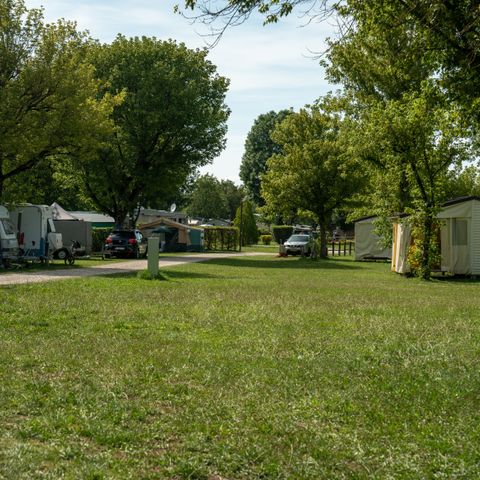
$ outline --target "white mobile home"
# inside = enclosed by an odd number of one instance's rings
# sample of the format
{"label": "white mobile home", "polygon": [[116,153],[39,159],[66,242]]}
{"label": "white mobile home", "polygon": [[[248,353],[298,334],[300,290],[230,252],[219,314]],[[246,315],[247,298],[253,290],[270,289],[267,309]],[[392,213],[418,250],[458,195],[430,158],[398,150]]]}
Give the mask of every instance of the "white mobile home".
{"label": "white mobile home", "polygon": [[[480,275],[480,197],[471,196],[457,198],[444,203],[437,217],[441,222],[440,233],[441,272],[462,275]],[[410,269],[407,259],[409,249],[412,242],[410,226],[407,221],[394,223],[393,240],[392,270],[398,273],[407,273]]]}
{"label": "white mobile home", "polygon": [[461,197],[444,203],[443,207],[438,216],[441,221],[441,270],[453,274],[480,275],[480,197]]}
{"label": "white mobile home", "polygon": [[361,218],[355,221],[355,260],[361,260],[390,259],[392,256],[392,248],[385,248],[382,244],[382,239],[376,234],[374,221],[379,218],[376,216],[370,216]]}

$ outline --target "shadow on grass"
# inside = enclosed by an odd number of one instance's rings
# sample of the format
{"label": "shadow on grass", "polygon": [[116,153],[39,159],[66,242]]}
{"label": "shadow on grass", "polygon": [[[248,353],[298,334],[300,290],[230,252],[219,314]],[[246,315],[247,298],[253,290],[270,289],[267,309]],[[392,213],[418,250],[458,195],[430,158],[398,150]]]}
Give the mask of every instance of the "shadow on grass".
{"label": "shadow on grass", "polygon": [[433,275],[431,279],[434,281],[438,281],[442,283],[449,283],[456,284],[461,283],[476,284],[480,283],[480,277],[474,277],[466,275]]}
{"label": "shadow on grass", "polygon": [[244,257],[242,258],[211,259],[206,263],[215,265],[254,268],[290,269],[317,269],[354,270],[363,269],[363,267],[354,263],[353,261],[342,261],[330,259],[320,260],[315,260],[300,257],[296,259],[277,258],[268,260],[254,259]]}
{"label": "shadow on grass", "polygon": [[[183,271],[173,271],[169,268],[168,270],[160,269],[159,272],[163,278],[159,281],[165,281],[181,279],[203,279],[224,278],[224,277],[216,275],[205,273],[189,272]],[[122,272],[110,274],[104,278],[123,278],[125,279],[138,278],[139,271],[133,271],[131,272]]]}

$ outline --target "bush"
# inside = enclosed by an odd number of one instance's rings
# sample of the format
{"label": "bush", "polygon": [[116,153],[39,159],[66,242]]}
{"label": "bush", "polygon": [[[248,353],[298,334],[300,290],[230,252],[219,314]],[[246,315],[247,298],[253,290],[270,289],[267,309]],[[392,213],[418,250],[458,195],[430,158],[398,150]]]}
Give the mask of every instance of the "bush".
{"label": "bush", "polygon": [[234,225],[238,228],[242,227],[242,245],[248,245],[257,244],[259,236],[258,229],[256,223],[252,202],[248,201],[244,201],[242,206],[238,207],[234,221]]}
{"label": "bush", "polygon": [[272,230],[273,236],[273,237],[278,244],[282,244],[292,235],[293,231],[293,226],[282,225],[280,226],[273,226]]}
{"label": "bush", "polygon": [[104,242],[108,235],[112,232],[113,228],[107,227],[101,228],[92,228],[92,252],[101,252],[103,248]]}
{"label": "bush", "polygon": [[204,246],[205,250],[236,250],[238,245],[239,237],[239,229],[235,227],[204,227]]}
{"label": "bush", "polygon": [[272,239],[272,235],[268,234],[269,235],[264,234],[260,236],[260,238],[261,242],[265,245],[270,245]]}

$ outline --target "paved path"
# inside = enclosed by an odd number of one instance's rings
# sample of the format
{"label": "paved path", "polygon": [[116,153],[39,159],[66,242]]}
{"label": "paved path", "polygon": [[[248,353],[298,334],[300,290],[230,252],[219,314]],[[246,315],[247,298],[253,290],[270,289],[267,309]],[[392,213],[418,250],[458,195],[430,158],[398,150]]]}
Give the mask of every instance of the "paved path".
{"label": "paved path", "polygon": [[[48,271],[27,272],[7,273],[0,275],[0,285],[24,284],[71,279],[94,276],[108,275],[143,270],[147,270],[147,260],[144,259],[140,260],[131,260],[123,262],[114,262],[86,268],[59,269]],[[212,253],[196,254],[174,257],[160,257],[159,264],[160,269],[167,267],[222,258],[227,258],[243,256],[270,255],[267,253],[260,253],[256,252],[242,253]]]}

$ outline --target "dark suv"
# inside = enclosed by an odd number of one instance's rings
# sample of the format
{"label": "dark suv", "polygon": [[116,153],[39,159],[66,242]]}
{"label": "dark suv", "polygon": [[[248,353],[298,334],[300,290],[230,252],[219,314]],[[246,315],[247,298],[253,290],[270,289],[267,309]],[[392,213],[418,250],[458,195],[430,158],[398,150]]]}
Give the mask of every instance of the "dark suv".
{"label": "dark suv", "polygon": [[114,256],[119,257],[127,257],[139,259],[142,256],[146,257],[147,252],[147,240],[139,230],[113,230],[105,241],[103,254],[105,258],[109,258]]}

